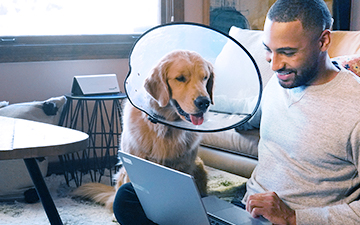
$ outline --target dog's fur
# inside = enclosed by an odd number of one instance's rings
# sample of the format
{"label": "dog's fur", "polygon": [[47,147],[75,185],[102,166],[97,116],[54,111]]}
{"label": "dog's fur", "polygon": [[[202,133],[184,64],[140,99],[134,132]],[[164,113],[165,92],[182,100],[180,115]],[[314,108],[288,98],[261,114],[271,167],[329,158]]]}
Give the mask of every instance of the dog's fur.
{"label": "dog's fur", "polygon": [[[207,111],[210,104],[213,104],[213,91],[214,77],[212,65],[195,52],[185,51],[178,50],[171,53],[165,56],[152,71],[149,77],[146,78],[144,85],[145,89],[149,94],[149,103],[152,109],[157,115],[162,117],[169,121],[184,120],[191,122],[196,125],[201,125],[204,119],[204,115]],[[148,115],[132,106],[128,101],[124,107],[123,118],[123,130],[121,136],[121,150],[137,156],[172,168],[189,174],[193,175],[195,179],[200,192],[204,195],[206,194],[207,178],[202,161],[197,155],[197,150],[201,137],[199,133],[188,131],[167,126],[149,121]],[[73,194],[76,196],[86,197],[105,205],[106,208],[112,209],[112,205],[117,189],[123,184],[130,181],[124,168],[123,166],[115,176],[116,186],[112,187],[97,183],[89,183],[82,186],[75,190]]]}

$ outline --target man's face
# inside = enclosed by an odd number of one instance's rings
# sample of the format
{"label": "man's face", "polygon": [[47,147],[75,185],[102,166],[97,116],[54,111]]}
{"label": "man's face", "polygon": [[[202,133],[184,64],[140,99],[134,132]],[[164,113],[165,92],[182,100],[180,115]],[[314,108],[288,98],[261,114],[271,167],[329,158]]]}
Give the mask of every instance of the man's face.
{"label": "man's face", "polygon": [[263,43],[266,49],[266,58],[269,63],[271,63],[272,69],[276,74],[279,80],[280,85],[285,88],[292,88],[304,85],[310,85],[315,80],[318,73],[318,63],[320,51],[318,37],[305,31],[304,30],[300,21],[288,22],[273,22],[267,19],[264,28],[264,39]]}

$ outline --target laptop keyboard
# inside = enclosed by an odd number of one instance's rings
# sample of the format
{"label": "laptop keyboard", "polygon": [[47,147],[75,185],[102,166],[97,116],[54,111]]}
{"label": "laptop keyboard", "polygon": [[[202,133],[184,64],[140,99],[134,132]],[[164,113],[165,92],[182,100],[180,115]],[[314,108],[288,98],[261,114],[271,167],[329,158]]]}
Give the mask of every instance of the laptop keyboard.
{"label": "laptop keyboard", "polygon": [[209,219],[210,225],[231,225],[233,224],[224,221],[208,213],[208,217]]}

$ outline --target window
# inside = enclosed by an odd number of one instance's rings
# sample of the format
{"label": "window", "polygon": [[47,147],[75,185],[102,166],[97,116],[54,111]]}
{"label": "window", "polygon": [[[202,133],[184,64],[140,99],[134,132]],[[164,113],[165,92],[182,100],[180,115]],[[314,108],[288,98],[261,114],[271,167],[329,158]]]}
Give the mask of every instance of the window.
{"label": "window", "polygon": [[176,21],[183,21],[184,0],[105,0],[99,1],[77,0],[3,0],[0,4],[0,62],[15,62],[61,60],[94,59],[127,58],[134,43],[141,34],[148,29],[162,23],[170,22],[171,17]]}

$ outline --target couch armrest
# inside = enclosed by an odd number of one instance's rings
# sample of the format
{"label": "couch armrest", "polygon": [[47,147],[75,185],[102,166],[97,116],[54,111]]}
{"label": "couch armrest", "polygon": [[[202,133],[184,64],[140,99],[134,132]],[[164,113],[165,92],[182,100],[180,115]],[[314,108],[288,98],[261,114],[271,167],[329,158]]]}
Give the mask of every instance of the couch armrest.
{"label": "couch armrest", "polygon": [[205,165],[218,169],[232,173],[246,178],[250,178],[252,172],[257,164],[257,159],[253,157],[243,154],[236,153],[222,149],[219,149],[215,147],[202,145],[199,147],[198,156],[204,161]]}

